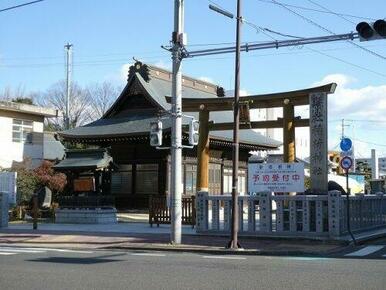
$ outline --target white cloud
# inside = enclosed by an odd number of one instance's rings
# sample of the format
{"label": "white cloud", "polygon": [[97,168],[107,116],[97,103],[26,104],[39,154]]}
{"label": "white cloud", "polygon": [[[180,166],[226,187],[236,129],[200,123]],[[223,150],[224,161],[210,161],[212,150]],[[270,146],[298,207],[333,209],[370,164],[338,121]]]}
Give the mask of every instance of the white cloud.
{"label": "white cloud", "polygon": [[210,83],[215,84],[214,80],[213,79],[209,77],[202,76],[198,78],[199,80]]}
{"label": "white cloud", "polygon": [[162,68],[166,70],[170,70],[171,72],[172,68],[172,62],[166,62],[162,60],[161,60],[151,65],[161,68]]}
{"label": "white cloud", "polygon": [[342,74],[333,74],[327,76],[321,81],[313,85],[320,85],[333,82],[337,83],[337,88],[334,94],[329,95],[328,105],[329,115],[329,144],[331,149],[338,144],[341,133],[341,125],[340,120],[344,118],[349,126],[345,128],[347,136],[353,138],[356,145],[356,151],[362,156],[369,156],[371,147],[382,150],[382,147],[378,147],[364,142],[355,142],[355,139],[365,141],[371,143],[386,144],[386,135],[384,138],[381,130],[386,130],[386,123],[354,121],[349,120],[365,120],[386,121],[386,113],[385,115],[386,103],[385,99],[386,93],[386,85],[374,86],[367,86],[359,88],[353,88],[352,85],[356,80],[349,76]]}
{"label": "white cloud", "polygon": [[[244,89],[240,89],[239,91],[239,95],[242,96],[248,96],[249,94],[249,92],[248,91]],[[234,95],[234,90],[226,90],[225,92],[225,96],[228,97],[233,97]]]}
{"label": "white cloud", "polygon": [[132,63],[128,63],[123,65],[122,65],[120,69],[120,79],[121,81],[125,81],[126,83],[128,76],[129,68],[134,64]]}

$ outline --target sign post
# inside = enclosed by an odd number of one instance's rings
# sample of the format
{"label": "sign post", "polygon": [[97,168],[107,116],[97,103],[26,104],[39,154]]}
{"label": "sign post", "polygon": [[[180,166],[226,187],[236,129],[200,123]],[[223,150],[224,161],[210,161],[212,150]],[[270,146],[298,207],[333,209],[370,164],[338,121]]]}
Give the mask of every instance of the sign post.
{"label": "sign post", "polygon": [[[349,182],[349,175],[348,173],[350,169],[353,165],[353,160],[350,156],[346,156],[341,159],[340,164],[341,168],[344,169],[346,176],[346,205],[347,225],[347,229],[351,236],[353,240],[354,244],[356,244],[356,241],[351,231],[350,220],[350,208],[349,197],[350,193]],[[347,151],[351,149],[351,145],[349,147]],[[347,139],[351,141],[351,140],[347,138],[344,139]],[[344,140],[343,138],[342,141]]]}
{"label": "sign post", "polygon": [[304,163],[253,163],[248,165],[248,192],[304,192]]}

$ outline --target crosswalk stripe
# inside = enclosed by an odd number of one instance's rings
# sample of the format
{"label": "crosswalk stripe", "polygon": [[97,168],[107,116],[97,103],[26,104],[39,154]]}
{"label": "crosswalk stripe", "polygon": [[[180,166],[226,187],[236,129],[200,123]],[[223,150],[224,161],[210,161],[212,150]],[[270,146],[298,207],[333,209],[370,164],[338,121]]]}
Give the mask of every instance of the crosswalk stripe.
{"label": "crosswalk stripe", "polygon": [[361,249],[351,253],[345,255],[345,256],[352,257],[360,257],[365,256],[371,254],[380,250],[385,247],[382,245],[370,245],[372,246],[367,246]]}
{"label": "crosswalk stripe", "polygon": [[43,253],[46,251],[38,250],[31,250],[21,249],[11,248],[3,249],[5,248],[0,248],[0,252],[7,252],[24,253]]}
{"label": "crosswalk stripe", "polygon": [[163,257],[167,255],[163,254],[149,253],[148,253],[133,253],[130,255],[135,256],[150,256],[159,257]]}
{"label": "crosswalk stripe", "polygon": [[0,255],[14,255],[18,253],[3,252],[0,252]]}
{"label": "crosswalk stripe", "polygon": [[247,258],[243,257],[227,256],[202,256],[202,258],[209,259],[223,259],[238,260],[244,260]]}
{"label": "crosswalk stripe", "polygon": [[18,250],[37,251],[45,252],[46,251],[62,252],[71,253],[80,253],[89,254],[93,253],[92,251],[76,250],[66,249],[50,248],[32,247],[27,248],[11,247],[0,247],[0,251],[4,250],[11,251],[14,249]]}

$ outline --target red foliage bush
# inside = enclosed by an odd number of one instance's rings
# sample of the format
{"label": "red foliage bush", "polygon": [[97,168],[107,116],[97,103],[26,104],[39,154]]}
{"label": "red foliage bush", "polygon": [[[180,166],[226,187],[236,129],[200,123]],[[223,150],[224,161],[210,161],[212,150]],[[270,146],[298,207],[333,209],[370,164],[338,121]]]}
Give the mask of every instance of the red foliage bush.
{"label": "red foliage bush", "polygon": [[46,186],[55,192],[61,192],[63,191],[65,187],[67,182],[66,175],[62,173],[58,173],[54,171],[53,167],[53,163],[49,161],[43,161],[41,165],[33,170],[36,177],[41,185]]}

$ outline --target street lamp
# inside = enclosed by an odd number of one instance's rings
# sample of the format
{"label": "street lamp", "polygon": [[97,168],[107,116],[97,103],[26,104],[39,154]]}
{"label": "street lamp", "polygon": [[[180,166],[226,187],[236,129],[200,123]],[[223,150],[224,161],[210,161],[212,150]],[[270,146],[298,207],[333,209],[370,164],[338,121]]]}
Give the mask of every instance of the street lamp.
{"label": "street lamp", "polygon": [[[232,218],[231,235],[231,239],[228,244],[227,247],[235,250],[241,248],[241,247],[238,241],[238,219],[239,221],[238,212],[238,179],[239,157],[239,99],[240,77],[240,45],[241,23],[242,19],[241,14],[241,0],[237,0],[236,34],[236,44],[235,67],[235,78],[234,101],[234,122],[233,133],[232,178]],[[233,19],[234,15],[231,13],[213,5],[209,5],[210,9],[225,16]]]}

